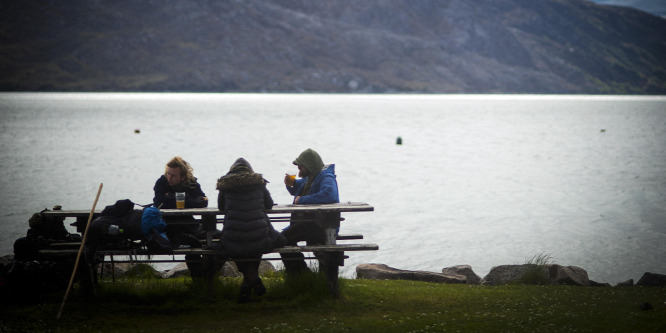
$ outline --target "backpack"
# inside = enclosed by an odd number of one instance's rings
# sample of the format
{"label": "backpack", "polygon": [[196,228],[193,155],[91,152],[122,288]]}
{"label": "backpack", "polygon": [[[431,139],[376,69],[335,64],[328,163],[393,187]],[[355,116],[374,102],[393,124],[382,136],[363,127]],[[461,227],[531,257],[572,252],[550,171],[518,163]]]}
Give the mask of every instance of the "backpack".
{"label": "backpack", "polygon": [[[71,234],[67,231],[64,225],[65,217],[45,216],[43,213],[50,210],[45,209],[40,212],[33,214],[29,220],[29,227],[26,237],[21,237],[14,242],[14,255],[17,260],[26,261],[39,260],[38,251],[48,247],[51,243],[74,242],[81,242],[81,236],[75,233]],[[53,210],[61,210],[61,206],[58,205],[53,207]]]}
{"label": "backpack", "polygon": [[[124,248],[129,246],[131,241],[142,239],[140,228],[140,218],[137,223],[135,215],[137,215],[134,209],[135,203],[128,199],[116,201],[113,205],[109,205],[104,208],[99,216],[94,219],[89,225],[87,245],[93,248]],[[140,210],[137,214],[140,216]]]}
{"label": "backpack", "polygon": [[134,210],[135,203],[128,199],[121,200],[117,200],[115,204],[106,206],[102,211],[100,215],[103,216],[111,216],[121,218],[125,217],[132,213]]}
{"label": "backpack", "polygon": [[131,240],[139,240],[143,239],[143,234],[141,228],[141,223],[143,211],[134,209],[135,204],[141,207],[148,207],[151,205],[145,205],[147,206],[137,204],[128,199],[115,201],[117,203],[105,207],[99,217],[106,217],[107,222],[117,225],[121,229],[123,229],[125,237]]}
{"label": "backpack", "polygon": [[[43,213],[50,210],[45,209],[40,212],[33,214],[29,221],[29,225],[28,236],[34,236],[38,237],[40,236],[47,239],[63,241],[66,240],[69,234],[64,225],[65,217],[45,216]],[[52,210],[61,210],[62,206],[56,205]]]}
{"label": "backpack", "polygon": [[141,229],[145,239],[146,247],[149,253],[154,254],[168,254],[172,253],[172,248],[171,243],[165,232],[167,227],[166,222],[162,219],[160,210],[155,207],[148,207],[143,210],[141,222]]}
{"label": "backpack", "polygon": [[[145,246],[149,253],[154,254],[167,254],[172,252],[171,247],[171,243],[165,233],[167,225],[162,218],[159,209],[151,205],[145,206],[144,210],[134,210],[134,203],[128,199],[115,201],[117,203],[105,207],[100,216],[91,222],[87,245],[93,248],[123,248],[141,246]],[[138,245],[132,241],[142,241]]]}

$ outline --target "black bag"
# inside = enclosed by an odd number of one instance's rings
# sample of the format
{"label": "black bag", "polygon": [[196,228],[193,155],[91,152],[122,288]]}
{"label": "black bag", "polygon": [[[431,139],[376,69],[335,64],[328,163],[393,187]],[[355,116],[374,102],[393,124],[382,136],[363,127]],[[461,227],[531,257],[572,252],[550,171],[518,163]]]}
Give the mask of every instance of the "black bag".
{"label": "black bag", "polygon": [[[16,260],[27,261],[40,260],[38,253],[39,250],[49,247],[51,243],[74,242],[81,242],[81,236],[75,233],[71,234],[67,231],[64,225],[65,217],[45,216],[43,213],[50,210],[45,209],[40,212],[33,214],[29,221],[29,227],[26,237],[22,237],[16,240],[14,244],[14,254]],[[61,210],[61,206],[57,205],[52,210]]]}
{"label": "black bag", "polygon": [[101,212],[101,216],[111,216],[121,218],[125,217],[132,213],[134,210],[135,203],[128,199],[118,200],[115,204],[106,206]]}
{"label": "black bag", "polygon": [[[134,241],[144,239],[141,229],[141,223],[142,211],[134,209],[135,205],[142,206],[134,203],[127,198],[122,200],[118,200],[112,205],[106,206],[102,211],[99,217],[92,221],[90,227],[88,243],[92,245],[104,246],[113,245],[117,246],[123,241],[127,240]],[[109,228],[113,224],[123,231],[119,234],[109,234]]]}
{"label": "black bag", "polygon": [[[50,210],[46,209],[34,214],[29,220],[29,225],[28,236],[39,236],[53,240],[65,241],[69,234],[64,225],[65,217],[45,216],[43,213]],[[61,206],[54,206],[53,210],[61,210]]]}

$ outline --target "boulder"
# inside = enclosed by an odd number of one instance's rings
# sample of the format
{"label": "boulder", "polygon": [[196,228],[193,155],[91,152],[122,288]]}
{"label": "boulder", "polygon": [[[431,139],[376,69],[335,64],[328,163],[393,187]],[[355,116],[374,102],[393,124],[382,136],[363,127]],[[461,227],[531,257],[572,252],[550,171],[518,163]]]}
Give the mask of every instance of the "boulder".
{"label": "boulder", "polygon": [[442,274],[449,275],[464,275],[467,279],[467,284],[471,284],[476,285],[480,284],[482,278],[476,274],[472,269],[471,265],[459,265],[442,269]]}
{"label": "boulder", "polygon": [[243,276],[241,272],[238,269],[236,265],[233,261],[226,261],[223,266],[219,273],[219,276],[226,277],[241,277]]}
{"label": "boulder", "polygon": [[500,285],[512,283],[517,283],[529,270],[539,269],[541,275],[545,276],[549,275],[547,267],[538,268],[538,266],[531,264],[526,264],[524,265],[502,265],[493,267],[487,275],[482,279],[481,284],[484,285]]}
{"label": "boulder", "polygon": [[357,279],[378,279],[401,280],[409,280],[442,283],[467,283],[467,278],[463,275],[453,275],[423,271],[413,271],[396,269],[383,264],[359,264],[356,269]]}
{"label": "boulder", "polygon": [[[233,261],[226,261],[218,273],[218,276],[225,277],[243,277],[242,273],[238,269],[236,265]],[[185,275],[189,275],[189,272],[186,263],[182,262],[177,265],[169,271],[165,272],[164,277],[169,278],[177,277]],[[261,261],[259,268],[259,274],[263,275],[267,273],[276,271],[275,267],[269,262],[265,261]]]}
{"label": "boulder", "polygon": [[141,264],[135,264],[129,265],[126,271],[121,274],[118,274],[115,276],[135,278],[137,277],[150,278],[156,278],[160,279],[164,277],[163,274],[154,269],[153,267],[148,264],[139,263]]}
{"label": "boulder", "polygon": [[590,283],[587,272],[583,269],[579,267],[573,266],[563,266],[554,264],[548,266],[549,272],[549,276],[552,284],[561,284],[583,286],[589,286]]}
{"label": "boulder", "polygon": [[521,284],[563,284],[585,286],[589,286],[590,284],[587,272],[582,268],[574,266],[563,266],[555,264],[547,265],[524,264],[522,265],[504,265],[493,267],[486,277],[480,283],[484,285],[498,285],[514,283]]}
{"label": "boulder", "polygon": [[633,287],[634,285],[634,281],[633,279],[629,279],[629,280],[622,282],[620,282],[615,286],[620,287]]}
{"label": "boulder", "polygon": [[[221,269],[220,276],[225,277],[243,277],[242,273],[238,269],[236,264],[232,261],[227,261]],[[276,271],[275,267],[268,261],[261,261],[259,267],[258,271],[260,276]]]}
{"label": "boulder", "polygon": [[165,278],[174,278],[189,275],[189,271],[187,267],[185,262],[181,262],[169,270],[164,273],[163,276]]}
{"label": "boulder", "polygon": [[259,275],[262,276],[268,274],[273,273],[277,271],[273,264],[271,262],[267,261],[261,261],[259,268]]}
{"label": "boulder", "polygon": [[6,255],[1,257],[0,258],[0,265],[5,266],[7,266],[11,265],[11,264],[14,259],[14,255]]}
{"label": "boulder", "polygon": [[645,311],[654,309],[653,308],[652,305],[648,302],[642,302],[639,306],[640,309]]}
{"label": "boulder", "polygon": [[111,262],[105,262],[101,265],[98,265],[97,270],[99,275],[103,278],[110,278],[108,279],[120,277],[128,271],[130,267],[130,263],[116,263],[112,264]]}
{"label": "boulder", "polygon": [[602,283],[591,280],[589,286],[594,287],[610,287],[612,286],[608,283]]}
{"label": "boulder", "polygon": [[666,285],[666,275],[654,273],[646,272],[639,280],[636,284],[636,286],[640,286],[661,287],[665,287]]}

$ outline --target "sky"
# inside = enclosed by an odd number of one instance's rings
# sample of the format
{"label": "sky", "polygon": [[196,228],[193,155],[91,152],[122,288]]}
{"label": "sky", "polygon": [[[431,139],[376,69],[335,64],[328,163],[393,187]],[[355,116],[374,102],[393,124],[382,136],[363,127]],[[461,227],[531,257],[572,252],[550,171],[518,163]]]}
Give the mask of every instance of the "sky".
{"label": "sky", "polygon": [[589,0],[598,4],[609,5],[615,5],[620,6],[633,7],[659,16],[666,17],[666,0]]}

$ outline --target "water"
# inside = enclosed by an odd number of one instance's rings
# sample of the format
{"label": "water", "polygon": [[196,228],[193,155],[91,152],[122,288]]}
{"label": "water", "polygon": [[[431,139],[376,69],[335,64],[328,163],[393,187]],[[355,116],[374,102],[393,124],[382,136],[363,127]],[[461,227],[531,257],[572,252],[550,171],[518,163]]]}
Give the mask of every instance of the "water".
{"label": "water", "polygon": [[[224,174],[237,157],[244,157],[271,182],[268,187],[277,203],[292,202],[282,183],[285,171],[296,171],[291,162],[303,150],[310,147],[319,152],[326,163],[335,163],[342,201],[369,202],[376,212],[346,214],[342,232],[364,234],[367,242],[379,243],[380,251],[352,253],[342,273],[351,278],[358,263],[383,263],[396,268],[435,271],[454,265],[468,264],[483,278],[494,265],[519,264],[540,253],[549,254],[557,264],[584,267],[592,280],[613,283],[637,278],[646,271],[666,274],[666,97],[489,95],[362,95],[75,93],[0,93],[1,130],[0,165],[5,174],[0,181],[2,200],[0,254],[11,254],[14,240],[25,235],[30,214],[59,203],[66,209],[90,209],[100,183],[104,184],[98,207],[126,198],[138,203],[151,203],[153,195],[152,187],[169,159],[178,154],[191,163],[203,189],[215,205],[215,180]],[[400,135],[404,145],[394,144]]]}

